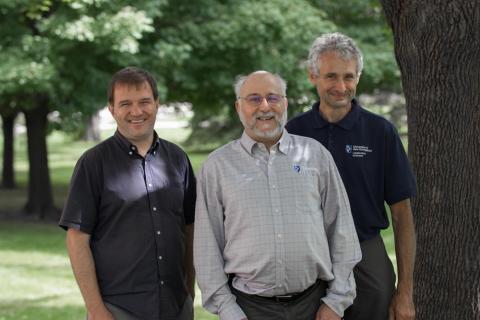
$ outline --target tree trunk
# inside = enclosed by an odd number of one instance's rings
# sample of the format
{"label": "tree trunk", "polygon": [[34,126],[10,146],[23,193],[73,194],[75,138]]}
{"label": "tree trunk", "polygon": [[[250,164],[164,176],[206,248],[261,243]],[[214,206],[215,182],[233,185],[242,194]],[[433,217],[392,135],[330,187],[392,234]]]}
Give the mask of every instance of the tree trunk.
{"label": "tree trunk", "polygon": [[393,30],[396,56],[402,75],[402,82],[406,99],[409,129],[409,154],[417,178],[418,195],[413,204],[417,233],[417,256],[415,272],[415,299],[418,319],[480,319],[480,111],[480,2],[467,0],[381,0],[387,18]]}
{"label": "tree trunk", "polygon": [[96,113],[87,118],[85,122],[85,131],[82,140],[86,141],[95,142],[99,142],[100,140],[100,121],[99,112],[96,112]]}
{"label": "tree trunk", "polygon": [[29,178],[28,199],[24,209],[24,214],[38,216],[41,220],[49,216],[55,215],[59,212],[53,207],[53,199],[51,183],[49,173],[47,147],[46,141],[47,123],[48,108],[47,107],[48,99],[38,94],[35,108],[24,111],[27,127],[29,170]]}
{"label": "tree trunk", "polygon": [[3,154],[3,163],[2,182],[1,184],[2,188],[11,189],[15,188],[14,167],[13,165],[14,161],[14,123],[17,113],[13,112],[11,113],[2,115],[2,126],[4,143]]}

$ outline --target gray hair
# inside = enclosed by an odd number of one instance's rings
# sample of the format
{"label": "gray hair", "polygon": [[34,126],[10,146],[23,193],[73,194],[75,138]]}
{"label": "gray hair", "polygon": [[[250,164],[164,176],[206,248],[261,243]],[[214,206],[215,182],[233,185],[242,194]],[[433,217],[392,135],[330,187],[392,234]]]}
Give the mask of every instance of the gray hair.
{"label": "gray hair", "polygon": [[287,87],[287,83],[280,75],[272,73],[263,70],[259,70],[251,73],[247,75],[239,75],[237,76],[233,85],[234,91],[237,99],[238,98],[240,97],[240,91],[244,83],[249,76],[254,74],[261,73],[259,74],[264,73],[272,75],[278,82],[279,83],[282,95],[286,96]]}
{"label": "gray hair", "polygon": [[325,34],[315,39],[310,49],[308,59],[308,68],[313,75],[318,76],[319,72],[319,68],[318,63],[320,58],[323,53],[331,51],[335,52],[339,57],[345,60],[356,59],[356,68],[357,76],[360,76],[363,68],[363,57],[360,50],[352,39],[343,34],[337,32],[335,33],[331,33]]}

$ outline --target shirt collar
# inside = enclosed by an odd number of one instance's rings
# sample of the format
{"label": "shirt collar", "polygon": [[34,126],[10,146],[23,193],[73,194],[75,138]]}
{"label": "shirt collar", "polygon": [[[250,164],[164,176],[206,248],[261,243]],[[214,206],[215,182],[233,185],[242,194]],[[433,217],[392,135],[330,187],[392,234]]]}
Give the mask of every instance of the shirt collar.
{"label": "shirt collar", "polygon": [[[120,143],[122,149],[131,156],[138,154],[137,147],[125,138],[117,129],[114,134],[114,139],[115,137],[116,141]],[[151,154],[155,155],[158,149],[159,145],[159,139],[158,135],[155,130],[154,133],[154,138],[151,146],[148,152],[149,153],[153,153]]]}
{"label": "shirt collar", "polygon": [[357,99],[352,99],[351,103],[352,107],[348,114],[342,119],[336,123],[330,123],[323,118],[319,110],[320,102],[313,103],[312,110],[314,116],[315,128],[323,128],[327,126],[332,124],[342,128],[346,130],[350,130],[354,127],[358,120],[360,115],[360,111],[361,107],[356,100]]}
{"label": "shirt collar", "polygon": [[[279,140],[272,148],[276,145],[278,145],[278,150],[283,153],[287,155],[289,148],[291,139],[289,133],[284,129],[283,129],[281,138]],[[253,147],[259,143],[253,139],[244,131],[240,139],[240,143],[243,147],[249,154],[253,155]]]}

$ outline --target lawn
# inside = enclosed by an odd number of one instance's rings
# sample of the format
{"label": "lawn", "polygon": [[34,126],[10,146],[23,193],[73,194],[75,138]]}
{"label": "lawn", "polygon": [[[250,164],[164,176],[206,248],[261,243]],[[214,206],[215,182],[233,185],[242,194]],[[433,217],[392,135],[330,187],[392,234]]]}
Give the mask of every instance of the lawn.
{"label": "lawn", "polygon": [[[28,167],[26,152],[25,135],[19,135],[15,142],[15,165],[17,190],[0,190],[0,320],[36,320],[85,319],[85,313],[81,296],[75,282],[70,266],[64,243],[65,232],[52,222],[24,221],[12,218],[25,202]],[[48,139],[50,168],[56,206],[62,207],[67,192],[68,184],[75,162],[83,151],[92,145],[91,143],[73,141],[67,136],[59,132],[53,132]],[[181,142],[189,133],[182,129],[158,129],[159,135],[172,141]],[[197,288],[197,296],[195,302],[195,319],[205,320],[217,318],[204,310],[200,305],[200,294]],[[206,153],[188,152],[193,166],[196,172],[206,157]],[[383,234],[390,256],[394,259],[393,239],[391,229],[387,229]],[[105,132],[107,137],[112,132]]]}

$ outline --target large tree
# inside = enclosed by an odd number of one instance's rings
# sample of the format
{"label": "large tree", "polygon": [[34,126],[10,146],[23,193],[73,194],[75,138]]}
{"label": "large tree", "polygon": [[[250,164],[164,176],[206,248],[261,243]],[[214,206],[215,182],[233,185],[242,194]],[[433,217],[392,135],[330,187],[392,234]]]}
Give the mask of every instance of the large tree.
{"label": "large tree", "polygon": [[0,61],[0,101],[4,101],[13,96],[21,98],[22,104],[17,107],[25,114],[28,142],[29,174],[28,198],[24,212],[37,215],[41,218],[58,211],[53,208],[53,198],[49,176],[46,137],[48,130],[47,114],[55,110],[59,111],[66,123],[70,118],[78,121],[86,118],[104,105],[106,86],[110,75],[122,66],[136,62],[135,54],[138,53],[138,41],[144,33],[153,31],[151,15],[159,14],[162,1],[137,1],[134,7],[121,2],[70,0],[45,0],[32,2],[20,0],[12,1],[0,0]]}
{"label": "large tree", "polygon": [[479,1],[455,0],[381,0],[387,18],[393,30],[396,56],[400,69],[407,107],[409,130],[409,154],[417,177],[418,195],[413,204],[417,233],[417,258],[415,272],[415,297],[418,319],[480,319],[480,180],[480,5]]}

